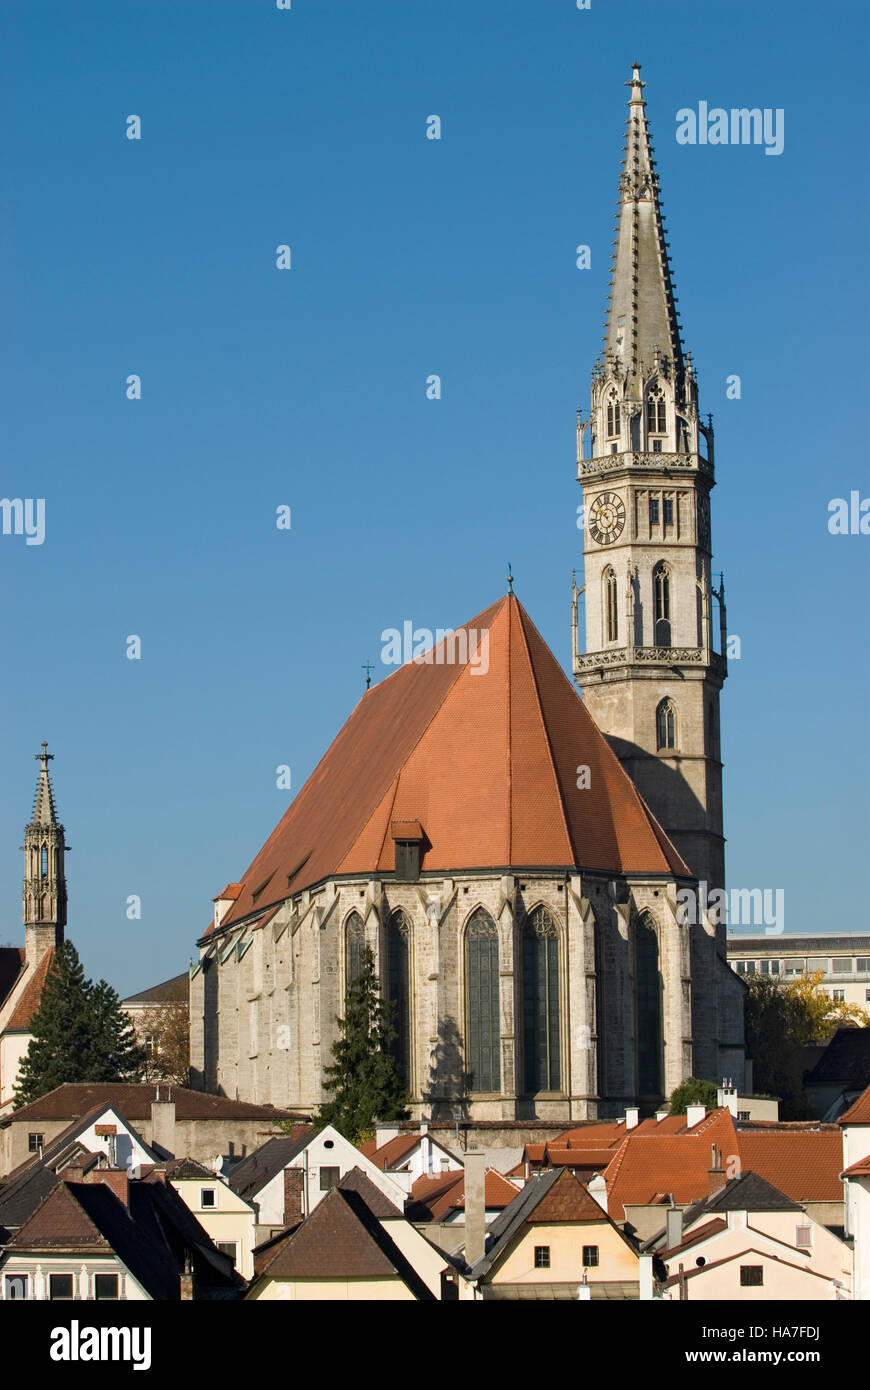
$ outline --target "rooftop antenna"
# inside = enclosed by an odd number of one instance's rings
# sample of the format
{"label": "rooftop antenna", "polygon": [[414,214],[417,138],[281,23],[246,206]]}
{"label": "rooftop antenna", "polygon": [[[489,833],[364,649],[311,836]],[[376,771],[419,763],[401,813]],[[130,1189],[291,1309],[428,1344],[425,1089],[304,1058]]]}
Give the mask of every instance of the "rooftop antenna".
{"label": "rooftop antenna", "polygon": [[514,591],[513,588],[513,578],[512,574],[511,565],[508,561],[508,573],[507,577],[508,589],[508,593],[512,595]]}
{"label": "rooftop antenna", "polygon": [[370,689],[371,685],[371,673],[373,669],[373,663],[364,663],[361,668],[366,672],[366,690]]}

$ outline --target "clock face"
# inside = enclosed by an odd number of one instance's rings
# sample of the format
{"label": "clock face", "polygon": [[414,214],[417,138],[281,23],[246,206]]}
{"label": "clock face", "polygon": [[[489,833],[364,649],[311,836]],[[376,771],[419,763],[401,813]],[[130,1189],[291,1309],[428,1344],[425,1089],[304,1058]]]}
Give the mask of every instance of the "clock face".
{"label": "clock face", "polygon": [[601,545],[611,544],[620,536],[625,523],[625,506],[621,498],[616,493],[606,492],[597,496],[590,508],[589,517],[589,530],[594,540]]}

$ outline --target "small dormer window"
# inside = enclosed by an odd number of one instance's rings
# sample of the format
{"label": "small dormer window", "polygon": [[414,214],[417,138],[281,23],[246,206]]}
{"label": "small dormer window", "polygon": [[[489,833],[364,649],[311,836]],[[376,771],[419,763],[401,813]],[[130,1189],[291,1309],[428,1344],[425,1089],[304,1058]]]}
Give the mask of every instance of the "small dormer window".
{"label": "small dormer window", "polygon": [[395,878],[407,881],[415,881],[419,879],[423,849],[423,831],[418,821],[392,821],[391,826],[391,837],[394,843],[395,867]]}

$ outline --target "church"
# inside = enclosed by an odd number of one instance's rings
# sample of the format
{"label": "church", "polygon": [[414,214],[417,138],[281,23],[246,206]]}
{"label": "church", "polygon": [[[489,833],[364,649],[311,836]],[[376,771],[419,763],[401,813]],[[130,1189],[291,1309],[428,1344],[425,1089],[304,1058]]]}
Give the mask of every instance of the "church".
{"label": "church", "polygon": [[[695,367],[682,347],[639,66],[632,73],[605,350],[593,373],[590,416],[578,419],[578,475],[582,490],[585,584],[573,597],[574,688],[512,590],[367,692],[240,881],[222,889],[190,975],[192,1084],[210,1092],[312,1112],[325,1099],[322,1084],[347,989],[368,946],[396,1019],[395,1052],[418,1119],[571,1121],[653,1109],[689,1074],[744,1086],[743,985],[726,964],[724,926],[704,912],[690,921],[680,907],[680,891],[725,884],[718,698],[725,678],[723,585],[713,590],[709,498],[714,482],[712,425],[700,422]],[[585,597],[585,652],[579,650],[580,596]],[[720,649],[714,650],[713,598],[719,603]],[[486,663],[472,659],[485,633]]]}

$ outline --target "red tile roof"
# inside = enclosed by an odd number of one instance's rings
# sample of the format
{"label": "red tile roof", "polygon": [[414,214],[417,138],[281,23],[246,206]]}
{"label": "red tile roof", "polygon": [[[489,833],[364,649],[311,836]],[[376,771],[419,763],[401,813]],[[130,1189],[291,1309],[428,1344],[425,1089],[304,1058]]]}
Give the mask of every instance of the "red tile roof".
{"label": "red tile roof", "polygon": [[378,1148],[376,1140],[366,1141],[358,1146],[361,1152],[380,1169],[385,1171],[397,1164],[420,1143],[421,1137],[419,1133],[399,1134]]}
{"label": "red tile roof", "polygon": [[[445,1174],[420,1177],[412,1186],[413,1220],[423,1220],[421,1208],[426,1209],[432,1221],[445,1221],[455,1211],[465,1208],[464,1171]],[[513,1200],[521,1189],[491,1167],[486,1169],[484,1177],[484,1206],[486,1210],[501,1210]]]}
{"label": "red tile roof", "polygon": [[243,883],[229,883],[224,890],[217,895],[212,900],[216,902],[220,900],[236,900],[240,895],[243,888]]}
{"label": "red tile roof", "polygon": [[28,1029],[39,1007],[42,995],[55,955],[55,950],[52,946],[37,964],[28,978],[23,991],[6,1025],[7,1030]]}
{"label": "red tile roof", "polygon": [[582,1183],[566,1169],[559,1176],[553,1185],[533,1208],[526,1218],[529,1224],[594,1223],[608,1223],[608,1216]]}
{"label": "red tile roof", "polygon": [[869,1085],[852,1105],[840,1118],[838,1122],[841,1126],[848,1124],[859,1125],[870,1125],[870,1087]]}
{"label": "red tile roof", "polygon": [[670,1192],[676,1204],[685,1205],[708,1195],[713,1144],[721,1151],[723,1164],[727,1167],[731,1159],[741,1154],[730,1113],[725,1108],[708,1113],[702,1122],[683,1134],[657,1136],[630,1131],[605,1172],[610,1215],[618,1222],[627,1217],[625,1205],[648,1205]]}
{"label": "red tile roof", "polygon": [[847,1177],[866,1177],[870,1176],[870,1154],[852,1164],[849,1168],[845,1169],[842,1176]]}
{"label": "red tile roof", "polygon": [[839,1176],[842,1165],[842,1137],[834,1126],[824,1129],[792,1132],[777,1130],[740,1132],[739,1149],[743,1171],[751,1171],[762,1177],[787,1196],[798,1202],[817,1201],[843,1201],[843,1189]]}
{"label": "red tile roof", "polygon": [[[366,693],[245,874],[241,893],[221,924],[230,926],[254,911],[253,889],[265,883],[263,907],[294,893],[335,874],[389,872],[395,867],[391,822],[418,819],[428,842],[422,868],[438,872],[507,865],[595,868],[623,872],[690,874],[688,869],[651,814],[570,682],[515,597],[507,595],[470,621],[465,630],[488,631],[488,666],[443,661],[445,643],[432,650],[432,660],[406,664]],[[576,769],[582,763],[591,769],[591,787],[578,791]]]}
{"label": "red tile roof", "polygon": [[662,1259],[666,1260],[690,1247],[711,1237],[728,1228],[728,1221],[719,1217],[708,1221],[692,1230],[675,1246],[661,1249],[657,1252]]}

